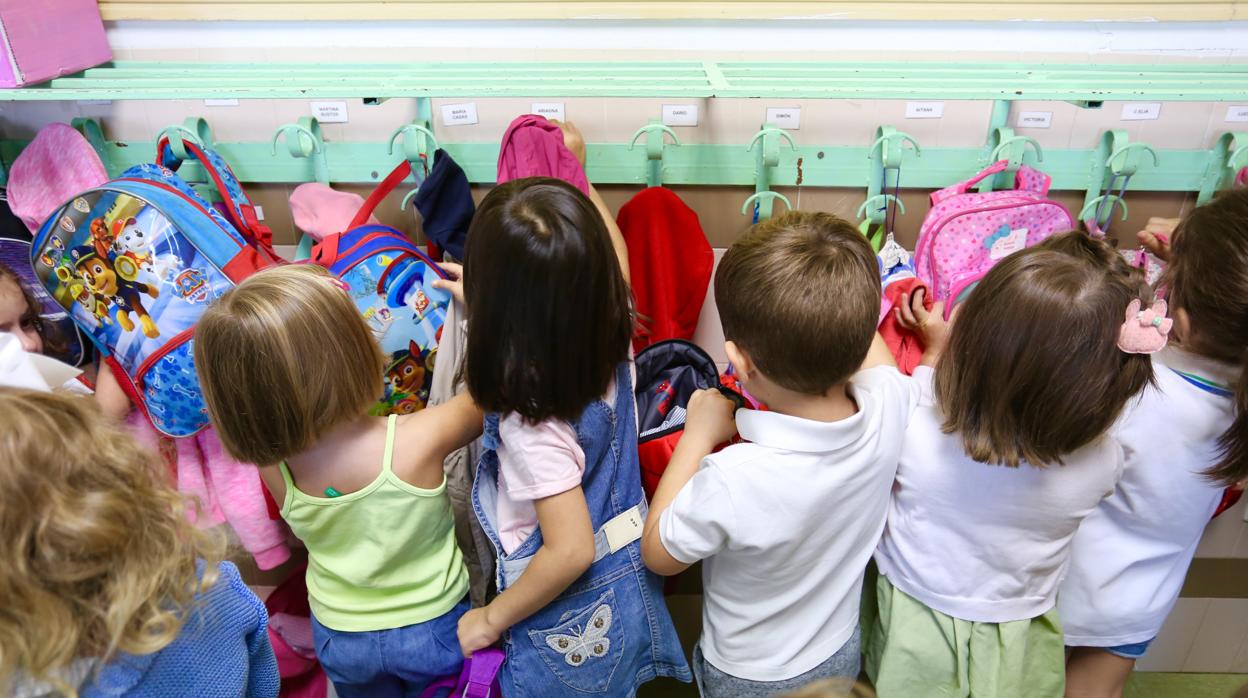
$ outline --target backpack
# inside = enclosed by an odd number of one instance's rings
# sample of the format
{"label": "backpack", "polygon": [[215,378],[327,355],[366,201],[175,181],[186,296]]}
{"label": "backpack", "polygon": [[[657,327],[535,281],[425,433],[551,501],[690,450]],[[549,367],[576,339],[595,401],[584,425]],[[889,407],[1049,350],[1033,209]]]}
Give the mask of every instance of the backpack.
{"label": "backpack", "polygon": [[635,388],[639,436],[638,447],[642,484],[648,499],[652,498],[684,429],[687,405],[694,392],[700,389],[717,388],[740,407],[745,404],[741,395],[721,385],[721,379],[714,360],[696,344],[680,339],[670,339],[651,344],[635,356],[636,379]]}
{"label": "backpack", "polygon": [[85,190],[54,211],[38,230],[31,252],[31,264],[44,287],[96,346],[135,405],[140,406],[158,431],[172,437],[192,437],[208,425],[208,415],[193,363],[192,340],[195,324],[209,304],[253,272],[281,262],[271,248],[271,233],[257,221],[254,209],[231,170],[216,153],[185,142],[188,157],[201,165],[225,203],[224,216],[175,173],[181,162],[164,138],[158,145],[158,164],[139,164],[100,186]]}
{"label": "backpack", "polygon": [[383,397],[370,411],[371,415],[407,414],[423,409],[428,401],[436,361],[437,347],[450,301],[450,293],[432,286],[434,280],[447,277],[446,273],[401,232],[388,226],[366,223],[377,204],[411,173],[410,163],[404,160],[370,195],[345,231],[326,236],[313,248],[310,261],[326,268],[345,283],[362,316],[378,342],[386,359]]}
{"label": "backpack", "polygon": [[917,276],[932,290],[934,300],[946,302],[946,317],[996,262],[1014,252],[1034,245],[1055,234],[1074,229],[1074,222],[1069,212],[1062,204],[1047,198],[1050,177],[1025,165],[1019,167],[1013,189],[971,194],[971,187],[986,178],[1004,171],[1009,163],[1003,159],[969,179],[931,194],[931,208],[920,229],[914,259]]}

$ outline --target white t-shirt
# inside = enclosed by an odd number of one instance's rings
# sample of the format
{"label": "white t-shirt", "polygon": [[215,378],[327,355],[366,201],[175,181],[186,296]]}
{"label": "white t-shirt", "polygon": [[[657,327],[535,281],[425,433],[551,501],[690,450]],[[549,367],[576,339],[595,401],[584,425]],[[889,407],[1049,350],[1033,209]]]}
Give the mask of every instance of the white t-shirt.
{"label": "white t-shirt", "polygon": [[739,432],[749,443],[734,445],[705,458],[698,473],[682,489],[660,519],[660,540],[673,558],[689,564],[703,559],[704,595],[702,651],[710,664],[735,677],[758,681],[779,681],[811,670],[840,650],[857,626],[863,573],[883,527],[903,430],[918,398],[911,380],[891,367],[879,367],[856,373],[848,387],[859,408],[854,416],[835,422],[818,422],[772,412],[738,410],[736,418]]}
{"label": "white t-shirt", "polygon": [[1024,463],[1016,468],[978,463],[966,455],[959,435],[942,433],[943,418],[935,404],[932,389],[933,370],[920,366],[913,375],[922,387],[922,397],[905,435],[888,520],[876,557],[881,572],[897,588],[935,610],[962,620],[995,623],[1035,618],[1051,609],[1069,558],[1070,542],[1081,521],[1111,492],[1122,471],[1122,452],[1116,441],[1106,435],[1062,459],[1064,464],[1039,468]]}
{"label": "white t-shirt", "polygon": [[1111,431],[1123,444],[1126,466],[1113,496],[1102,503],[1083,524],[1074,540],[1070,572],[1061,587],[1058,606],[1068,645],[1106,647],[1143,642],[1155,638],[1176,600],[1204,529],[1221,498],[1223,489],[1199,474],[1218,461],[1217,438],[1232,424],[1234,398],[1211,393],[1186,381],[1177,370],[1226,386],[1234,386],[1240,372],[1235,367],[1201,358],[1171,347],[1155,357],[1156,387],[1147,388]]}

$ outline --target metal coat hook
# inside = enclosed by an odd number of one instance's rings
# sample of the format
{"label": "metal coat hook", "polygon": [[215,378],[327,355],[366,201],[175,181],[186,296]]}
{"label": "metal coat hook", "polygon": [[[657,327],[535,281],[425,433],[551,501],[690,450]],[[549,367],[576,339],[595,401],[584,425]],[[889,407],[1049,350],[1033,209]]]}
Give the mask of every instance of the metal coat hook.
{"label": "metal coat hook", "polygon": [[[1105,218],[1106,221],[1113,218],[1113,210],[1116,206],[1120,206],[1122,210],[1121,220],[1126,220],[1128,216],[1128,207],[1123,197],[1112,194],[1106,194],[1097,197],[1086,203],[1079,213],[1079,220],[1088,220],[1097,213],[1097,209],[1105,202],[1109,202],[1108,214]],[[1101,226],[1102,221],[1098,219],[1096,223]]]}
{"label": "metal coat hook", "polygon": [[[1089,221],[1088,212],[1093,211],[1096,216],[1095,225],[1100,230],[1108,229],[1114,206],[1122,205],[1124,219],[1128,211],[1123,199],[1130,178],[1138,172],[1140,164],[1139,153],[1148,153],[1154,167],[1159,165],[1160,159],[1155,149],[1144,143],[1131,143],[1126,132],[1121,130],[1112,130],[1103,134],[1091,160],[1087,191],[1084,204],[1080,211],[1080,220]],[[1103,208],[1108,200],[1109,208],[1107,214]],[[1118,194],[1113,194],[1116,186]]]}
{"label": "metal coat hook", "polygon": [[877,205],[880,212],[885,211],[890,202],[894,203],[903,215],[906,213],[904,204],[899,198],[892,194],[879,194],[868,199],[858,208],[856,216],[859,219],[867,218],[869,223],[869,216],[864,215],[870,206]]}
{"label": "metal coat hook", "polygon": [[1222,134],[1210,152],[1202,182],[1197,198],[1197,205],[1202,205],[1210,200],[1216,192],[1234,186],[1238,175],[1243,168],[1248,167],[1248,132],[1228,132]]}
{"label": "metal coat hook", "polygon": [[173,125],[166,127],[160,131],[157,137],[158,142],[167,138],[172,152],[177,159],[182,160],[191,159],[191,154],[184,148],[184,142],[188,141],[201,148],[211,147],[213,143],[213,136],[210,126],[202,117],[189,117],[180,125]]}
{"label": "metal coat hook", "polygon": [[[409,123],[400,127],[393,132],[388,141],[388,154],[393,155],[396,140],[403,136],[403,144],[404,158],[415,166],[422,162],[422,156],[427,159],[439,148],[438,141],[426,124],[418,123]],[[432,148],[428,147],[432,143]]]}
{"label": "metal coat hook", "polygon": [[674,145],[679,147],[681,144],[675,132],[657,119],[652,119],[649,124],[638,129],[632,136],[628,150],[633,150],[636,142],[643,134],[647,136],[646,150],[647,156],[647,174],[646,179],[648,187],[662,186],[662,160],[665,143],[662,135],[666,134],[670,136]]}
{"label": "metal coat hook", "polygon": [[[1010,162],[1006,169],[1007,172],[1016,172],[1022,164],[1025,156],[1026,146],[1030,145],[1036,154],[1036,162],[1043,163],[1043,151],[1037,141],[1031,137],[1018,135],[1012,136],[1001,134],[1004,138],[992,151],[990,159],[995,162],[1005,158]],[[1007,147],[1011,148],[1007,154],[1003,152]],[[999,129],[999,131],[1009,131],[1009,129]]]}
{"label": "metal coat hook", "polygon": [[295,123],[290,123],[279,126],[274,133],[271,146],[272,154],[276,157],[278,140],[284,135],[289,153],[293,158],[309,158],[313,165],[314,181],[324,184],[330,183],[326,155],[326,150],[319,121],[313,117],[302,117]]}
{"label": "metal coat hook", "polygon": [[[1139,163],[1127,156],[1132,150],[1139,150],[1150,153],[1154,167],[1159,166],[1159,158],[1157,152],[1150,145],[1138,143],[1127,143],[1116,148],[1107,159],[1106,164],[1115,175],[1133,175],[1137,172]],[[1116,164],[1119,158],[1122,158],[1121,165]]]}
{"label": "metal coat hook", "polygon": [[[858,211],[861,217],[865,211],[865,219],[872,225],[883,225],[890,219],[889,210],[890,204],[895,206],[904,214],[904,208],[899,198],[900,169],[907,151],[904,144],[909,143],[914,156],[921,157],[921,147],[915,138],[888,125],[876,128],[876,137],[868,151],[868,156],[871,162],[868,183],[867,199]],[[885,194],[890,187],[894,190],[892,194]],[[872,208],[877,202],[883,205]],[[889,175],[892,171],[891,184]],[[885,232],[893,233],[891,229]]]}
{"label": "metal coat hook", "polygon": [[774,201],[778,199],[784,202],[791,211],[793,206],[785,196],[770,191],[773,170],[780,164],[780,143],[785,140],[794,152],[798,150],[793,139],[787,132],[771,123],[765,123],[753,137],[747,146],[747,152],[754,151],[757,145],[755,174],[756,182],[756,192],[743,203],[742,214],[746,215],[752,202],[758,204],[758,219],[771,218]]}
{"label": "metal coat hook", "polygon": [[[760,219],[770,217],[773,204],[774,201],[778,200],[784,203],[789,210],[793,208],[791,202],[782,194],[778,192],[768,191],[761,191],[753,194],[748,197],[743,204],[741,211],[742,215],[748,215],[753,203],[758,203],[760,210]],[[767,210],[766,216],[762,212],[765,206]]]}

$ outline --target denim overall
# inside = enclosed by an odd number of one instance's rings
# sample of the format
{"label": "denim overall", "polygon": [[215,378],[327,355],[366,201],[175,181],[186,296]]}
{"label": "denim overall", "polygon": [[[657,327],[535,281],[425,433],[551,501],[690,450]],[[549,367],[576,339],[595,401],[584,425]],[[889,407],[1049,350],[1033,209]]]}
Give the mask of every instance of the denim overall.
{"label": "denim overall", "polygon": [[[641,489],[631,377],[628,364],[621,364],[616,373],[614,406],[600,400],[591,403],[572,425],[587,459],[582,485],[595,533],[595,560],[588,570],[552,602],[503,634],[506,659],[499,678],[503,693],[507,698],[564,696],[590,694],[614,697],[631,697],[640,685],[661,675],[689,681],[691,674],[661,594],[661,580],[645,568],[641,555],[640,534],[647,506]],[[499,592],[514,584],[543,543],[540,528],[509,555],[503,555],[497,525],[499,414],[486,415],[482,454],[473,489],[473,507],[498,556],[497,581]]]}

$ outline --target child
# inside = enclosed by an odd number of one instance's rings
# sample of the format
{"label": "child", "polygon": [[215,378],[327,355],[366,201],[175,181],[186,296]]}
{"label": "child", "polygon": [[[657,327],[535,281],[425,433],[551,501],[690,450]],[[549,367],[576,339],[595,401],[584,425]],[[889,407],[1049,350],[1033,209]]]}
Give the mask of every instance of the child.
{"label": "child", "polygon": [[[732,404],[713,390],[697,392],[691,400],[685,430],[650,506],[643,549],[647,566],[661,574],[672,575],[703,559],[703,634],[693,657],[701,694],[711,697],[766,696],[792,690],[823,678],[858,676],[860,649],[858,618],[863,573],[883,529],[903,431],[918,395],[894,366],[882,340],[873,340],[881,299],[878,265],[868,242],[848,223],[827,213],[794,212],[753,226],[724,256],[715,277],[715,297],[724,329],[727,355],[750,393],[769,406],[770,411],[739,410],[734,427]],[[739,430],[746,442],[712,455],[712,449]]]}
{"label": "child", "polygon": [[382,393],[382,354],[343,284],[318,266],[291,265],[258,272],[212,304],[197,325],[194,356],[212,421],[227,452],[240,462],[257,463],[288,524],[309,550],[307,579],[317,655],[341,697],[417,695],[432,679],[457,671],[462,661],[455,642],[456,623],[467,608],[467,573],[455,540],[442,463],[447,454],[481,434],[481,414],[466,396],[405,416],[371,417],[366,414]]}
{"label": "child", "polygon": [[628,285],[616,250],[626,251],[613,224],[591,200],[567,182],[546,178],[514,179],[492,190],[481,203],[469,232],[464,272],[467,315],[466,381],[470,394],[487,412],[483,454],[473,489],[473,504],[482,526],[498,552],[498,596],[485,607],[469,611],[460,622],[459,639],[465,656],[503,638],[508,659],[499,677],[506,696],[554,696],[582,692],[613,696],[633,695],[638,686],[660,675],[689,680],[689,671],[662,598],[659,580],[642,566],[638,541],[646,505],[641,489],[629,348],[632,323]]}
{"label": "child", "polygon": [[20,340],[22,348],[29,353],[40,354],[45,352],[45,348],[50,351],[59,350],[58,337],[49,336],[49,330],[43,321],[40,305],[37,300],[24,285],[16,273],[6,265],[0,262],[0,331],[15,334]]}
{"label": "child", "polygon": [[[1062,696],[1063,643],[1054,603],[1077,526],[1112,490],[1122,470],[1121,448],[1104,434],[1126,403],[1152,379],[1150,357],[1118,348],[1127,309],[1133,300],[1149,302],[1148,291],[1105,243],[1072,231],[1003,259],[983,279],[960,308],[939,361],[930,351],[914,375],[924,394],[905,436],[885,532],[875,557],[880,571],[877,588],[878,616],[867,644],[867,670],[880,696]],[[919,293],[902,314],[903,323],[923,333],[925,345],[940,344],[946,328],[939,312],[926,313]]]}
{"label": "child", "polygon": [[[1245,348],[1248,344],[1248,190],[1228,192],[1194,211],[1180,224],[1175,236],[1163,285],[1168,286],[1175,326],[1172,345],[1158,354],[1156,382],[1110,431],[1125,447],[1126,465],[1114,497],[1106,500],[1089,516],[1074,539],[1070,571],[1060,590],[1059,604],[1067,645],[1074,647],[1067,663],[1067,696],[1120,696],[1131,671],[1158,632],[1176,601],[1202,533],[1222,495],[1222,487],[1248,478],[1248,386],[1245,382]],[[1152,229],[1141,234],[1142,242],[1155,242]]]}
{"label": "child", "polygon": [[0,589],[4,589],[5,607],[0,619],[0,693],[26,698],[58,696],[195,696],[272,698],[278,694],[278,671],[268,636],[266,611],[229,562],[220,562],[221,542],[188,524],[180,496],[166,485],[156,459],[100,414],[91,402],[74,396],[0,388],[0,424],[4,424],[0,455]]}

